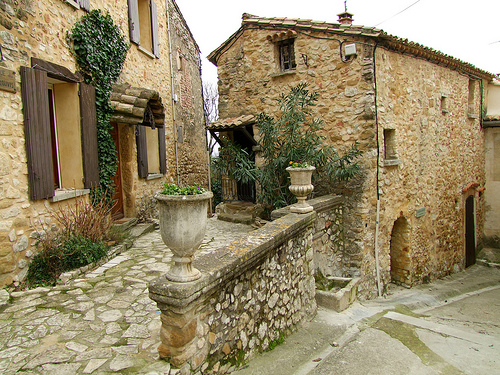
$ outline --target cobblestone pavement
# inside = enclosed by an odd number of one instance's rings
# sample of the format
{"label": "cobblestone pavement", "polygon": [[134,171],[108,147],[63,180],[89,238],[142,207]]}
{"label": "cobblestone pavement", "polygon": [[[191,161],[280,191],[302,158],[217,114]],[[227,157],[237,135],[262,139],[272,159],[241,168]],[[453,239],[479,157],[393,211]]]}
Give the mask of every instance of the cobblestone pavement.
{"label": "cobblestone pavement", "polygon": [[[160,315],[155,303],[148,298],[148,283],[169,269],[171,254],[163,243],[159,231],[155,230],[136,239],[132,247],[86,275],[62,285],[12,293],[9,304],[0,313],[0,373],[5,375],[18,373],[27,374],[151,374],[175,374],[176,370],[171,370],[169,364],[158,359],[157,348],[159,343]],[[207,233],[198,254],[212,251],[242,236],[254,228],[247,225],[222,222],[213,218],[208,221]]]}

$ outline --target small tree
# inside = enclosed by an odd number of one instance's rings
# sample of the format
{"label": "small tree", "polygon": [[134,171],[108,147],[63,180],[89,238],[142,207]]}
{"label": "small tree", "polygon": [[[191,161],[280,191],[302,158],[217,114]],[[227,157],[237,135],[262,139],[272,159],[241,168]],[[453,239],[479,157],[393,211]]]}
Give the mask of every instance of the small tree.
{"label": "small tree", "polygon": [[[205,120],[205,125],[207,126],[211,123],[217,121],[218,117],[218,90],[217,85],[211,82],[203,82],[203,100]],[[216,141],[208,131],[207,138],[209,141],[208,147],[209,149],[210,155],[212,155],[216,145]]]}
{"label": "small tree", "polygon": [[310,107],[315,105],[318,99],[318,93],[308,91],[307,85],[303,83],[291,89],[288,94],[279,96],[278,102],[281,113],[276,119],[264,113],[260,114],[257,119],[257,124],[264,163],[257,168],[248,160],[250,156],[233,145],[224,146],[221,154],[229,155],[226,167],[229,171],[230,176],[239,181],[252,179],[258,183],[261,188],[256,199],[272,210],[294,203],[295,199],[288,189],[290,183],[288,174],[285,169],[291,161],[303,161],[315,166],[316,170],[313,176],[313,181],[320,179],[326,179],[332,182],[349,180],[360,172],[360,167],[356,160],[362,153],[355,144],[341,156],[332,145],[324,143],[324,137],[319,134],[323,125],[322,120],[313,117]]}

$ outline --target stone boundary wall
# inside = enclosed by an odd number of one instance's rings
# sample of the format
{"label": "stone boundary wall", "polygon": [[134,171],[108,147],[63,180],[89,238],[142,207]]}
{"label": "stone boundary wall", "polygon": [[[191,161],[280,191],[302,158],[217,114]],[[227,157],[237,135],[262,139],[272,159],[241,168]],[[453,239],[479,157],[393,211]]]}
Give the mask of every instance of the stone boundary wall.
{"label": "stone boundary wall", "polygon": [[[313,235],[314,260],[315,272],[319,272],[324,276],[347,277],[355,277],[359,276],[359,268],[354,265],[351,258],[355,256],[348,251],[347,240],[345,234],[344,210],[345,210],[343,197],[335,195],[326,195],[306,201],[315,208],[314,209],[317,214],[317,219],[314,224]],[[272,212],[271,219],[275,220],[290,213],[289,206]]]}
{"label": "stone boundary wall", "polygon": [[203,273],[201,279],[187,283],[170,282],[163,276],[153,281],[149,287],[150,298],[156,301],[161,313],[161,342],[158,354],[173,365],[195,374],[222,374],[230,371],[257,353],[272,347],[304,321],[316,313],[313,234],[319,217],[315,211],[305,214],[289,214],[274,221],[225,247],[196,259],[193,265]]}

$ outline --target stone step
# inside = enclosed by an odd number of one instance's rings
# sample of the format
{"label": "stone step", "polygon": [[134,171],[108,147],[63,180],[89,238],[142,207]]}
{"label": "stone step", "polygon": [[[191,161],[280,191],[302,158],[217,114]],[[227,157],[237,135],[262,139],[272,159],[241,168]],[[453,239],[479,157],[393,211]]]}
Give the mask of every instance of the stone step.
{"label": "stone step", "polygon": [[251,225],[254,221],[254,220],[253,216],[249,214],[233,213],[219,213],[217,216],[219,220],[226,221],[226,222],[239,223]]}

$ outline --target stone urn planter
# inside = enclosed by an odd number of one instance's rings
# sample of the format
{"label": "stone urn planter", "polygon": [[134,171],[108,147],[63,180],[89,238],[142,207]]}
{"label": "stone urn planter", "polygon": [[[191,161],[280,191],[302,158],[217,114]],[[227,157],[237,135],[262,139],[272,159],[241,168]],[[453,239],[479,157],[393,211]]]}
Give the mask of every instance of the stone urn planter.
{"label": "stone urn planter", "polygon": [[173,253],[173,264],[166,275],[166,279],[177,282],[187,282],[196,280],[201,277],[201,272],[192,266],[192,262],[194,258],[194,254],[202,242],[206,231],[208,203],[213,196],[212,192],[208,191],[201,194],[189,195],[167,195],[160,192],[155,194],[159,207],[160,231],[163,240],[166,245]]}
{"label": "stone urn planter", "polygon": [[313,211],[313,207],[306,203],[307,196],[314,190],[314,186],[311,183],[312,172],[316,169],[314,166],[308,166],[306,167],[287,167],[286,170],[290,173],[291,184],[289,187],[290,192],[295,195],[298,201],[298,202],[290,207],[290,211],[296,213],[305,213]]}

